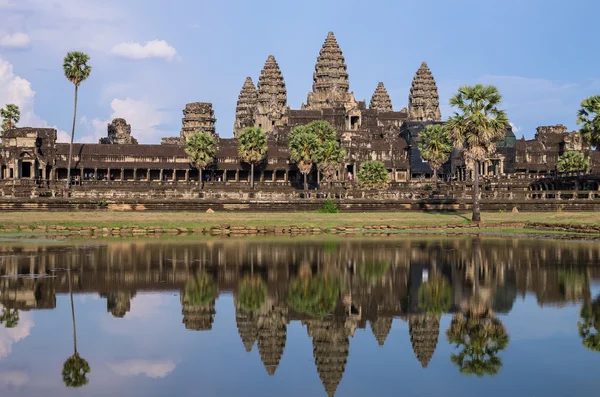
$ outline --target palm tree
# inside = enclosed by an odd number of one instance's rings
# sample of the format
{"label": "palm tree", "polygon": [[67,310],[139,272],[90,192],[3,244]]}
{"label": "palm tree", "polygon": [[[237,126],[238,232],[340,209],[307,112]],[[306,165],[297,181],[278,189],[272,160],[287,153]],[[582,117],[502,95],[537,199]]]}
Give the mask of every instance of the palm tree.
{"label": "palm tree", "polygon": [[[316,135],[319,142],[319,151],[324,150],[323,145],[327,144],[329,148],[335,150],[335,145],[330,142],[336,142],[337,134],[335,130],[327,121],[323,120],[316,120],[311,122],[305,126],[307,130]],[[316,163],[318,168],[317,177],[317,182],[320,187],[320,172],[324,171],[319,166],[319,162],[317,159]],[[343,159],[338,162],[340,163],[344,160]]]}
{"label": "palm tree", "polygon": [[595,95],[585,99],[581,103],[581,109],[578,111],[577,124],[583,124],[580,133],[584,142],[592,146],[599,147],[600,145],[600,95]]}
{"label": "palm tree", "polygon": [[2,136],[2,133],[15,128],[20,119],[20,111],[18,106],[14,104],[7,104],[5,108],[0,110],[0,116],[3,120],[1,125],[2,131],[0,131],[0,136]]}
{"label": "palm tree", "polygon": [[581,309],[580,314],[581,321],[578,322],[578,328],[580,336],[582,339],[582,344],[591,351],[600,352],[600,295],[591,303],[589,299],[585,299],[584,303]]}
{"label": "palm tree", "polygon": [[319,146],[319,142],[317,136],[304,126],[299,126],[294,129],[290,135],[289,141],[290,159],[297,164],[298,167],[304,178],[304,190],[308,190],[307,175],[311,170],[314,163],[317,157]]}
{"label": "palm tree", "polygon": [[509,122],[505,111],[497,109],[501,102],[501,96],[496,87],[478,84],[474,86],[465,85],[460,87],[457,94],[450,99],[450,105],[459,109],[453,116],[448,119],[445,126],[451,139],[456,147],[462,150],[467,163],[473,163],[474,169],[473,213],[472,222],[480,222],[481,218],[479,200],[479,167],[481,162],[495,152],[496,147],[495,142],[503,137]]}
{"label": "palm tree", "polygon": [[185,302],[196,307],[201,307],[209,304],[215,300],[217,296],[217,291],[215,282],[212,276],[206,272],[203,271],[195,275],[186,283],[184,295]]}
{"label": "palm tree", "polygon": [[267,296],[267,286],[261,277],[253,276],[251,277],[245,277],[240,283],[239,288],[239,305],[242,310],[248,313],[252,313],[261,309],[265,304]]}
{"label": "palm tree", "polygon": [[346,154],[345,150],[341,148],[338,142],[329,140],[331,141],[326,141],[320,144],[317,152],[316,159],[318,169],[325,175],[326,180],[330,183],[331,180],[336,171],[344,161]]}
{"label": "palm tree", "polygon": [[384,278],[388,271],[389,267],[389,262],[383,261],[369,261],[367,262],[361,262],[358,266],[358,272],[361,279],[368,281],[374,284],[380,281]]}
{"label": "palm tree", "polygon": [[457,354],[452,354],[451,361],[458,366],[461,373],[467,375],[475,374],[479,377],[486,375],[496,375],[502,366],[502,362],[497,353],[507,348],[509,341],[509,337],[503,324],[489,309],[480,312],[470,308],[464,313],[458,313],[454,315],[446,335],[449,342],[457,347],[461,347],[461,351]]}
{"label": "palm tree", "polygon": [[3,307],[2,310],[2,315],[0,315],[0,325],[4,323],[6,328],[14,328],[18,325],[19,319],[19,310],[17,309],[10,309],[7,307]]}
{"label": "palm tree", "polygon": [[430,280],[420,286],[418,293],[418,308],[429,315],[440,315],[449,311],[452,304],[452,292],[451,287],[446,278],[439,274],[435,274]]}
{"label": "palm tree", "polygon": [[212,134],[204,132],[203,130],[198,130],[198,132],[188,138],[186,142],[185,152],[190,157],[190,161],[199,169],[199,178],[200,188],[203,189],[203,184],[202,171],[207,165],[213,162],[218,148],[216,140]]}
{"label": "palm tree", "polygon": [[342,280],[334,277],[328,277],[319,276],[315,277],[300,277],[291,282],[288,298],[288,302],[291,308],[297,312],[306,314],[315,317],[324,317],[333,313],[337,303],[338,299],[343,293],[344,287]]}
{"label": "palm tree", "polygon": [[77,348],[76,328],[72,287],[70,263],[67,270],[67,273],[71,308],[74,349],[74,354],[67,359],[63,365],[62,376],[64,384],[68,387],[77,388],[86,385],[89,381],[86,376],[91,370],[88,362],[79,355]]}
{"label": "palm tree", "polygon": [[448,159],[452,150],[452,142],[447,132],[441,124],[430,124],[425,127],[425,129],[418,134],[419,141],[418,146],[422,159],[427,161],[433,171],[433,179],[437,180],[437,171]]}
{"label": "palm tree", "polygon": [[557,165],[557,170],[560,172],[568,172],[581,171],[586,172],[589,170],[590,164],[589,158],[583,153],[579,151],[568,151],[559,157]]}
{"label": "palm tree", "polygon": [[69,52],[64,59],[63,68],[65,76],[75,86],[74,105],[74,112],[72,126],[72,131],[69,150],[67,177],[67,190],[70,186],[72,153],[75,129],[77,107],[78,89],[82,82],[88,78],[92,69],[87,63],[90,58],[88,55],[82,52],[75,51],[73,52]]}
{"label": "palm tree", "polygon": [[240,133],[238,137],[238,153],[242,161],[249,163],[251,166],[251,188],[254,189],[254,168],[256,164],[262,161],[266,158],[268,149],[267,142],[267,135],[262,128],[254,127],[245,127]]}

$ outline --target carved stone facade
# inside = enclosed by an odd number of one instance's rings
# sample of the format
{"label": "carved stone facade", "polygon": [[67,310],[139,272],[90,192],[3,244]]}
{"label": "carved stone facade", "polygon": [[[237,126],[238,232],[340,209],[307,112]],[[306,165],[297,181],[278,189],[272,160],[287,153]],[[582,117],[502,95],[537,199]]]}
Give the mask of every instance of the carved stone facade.
{"label": "carved stone facade", "polygon": [[99,140],[99,144],[138,144],[138,142],[135,138],[131,136],[131,125],[127,123],[125,119],[121,118],[117,118],[107,125],[108,134],[107,137],[104,137]]}
{"label": "carved stone facade", "polygon": [[258,93],[251,78],[252,77],[247,77],[238,98],[238,103],[237,101],[234,129],[234,137],[236,137],[243,128],[255,125],[255,114],[257,110],[257,105]]}
{"label": "carved stone facade", "polygon": [[287,102],[287,92],[285,83],[279,67],[273,55],[269,55],[258,81],[258,93],[255,125],[262,128],[268,133],[272,133],[276,127],[284,125]]}
{"label": "carved stone facade", "polygon": [[413,79],[409,97],[409,104],[408,108],[410,121],[421,121],[436,122],[442,120],[439,105],[439,96],[437,86],[434,78],[426,62],[423,62],[421,66],[416,73]]}
{"label": "carved stone facade", "polygon": [[194,103],[188,103],[183,111],[184,117],[182,120],[182,126],[180,135],[182,140],[184,141],[202,129],[205,133],[216,134],[215,127],[216,119],[214,116],[214,112],[212,108],[212,103],[200,102],[196,102]]}

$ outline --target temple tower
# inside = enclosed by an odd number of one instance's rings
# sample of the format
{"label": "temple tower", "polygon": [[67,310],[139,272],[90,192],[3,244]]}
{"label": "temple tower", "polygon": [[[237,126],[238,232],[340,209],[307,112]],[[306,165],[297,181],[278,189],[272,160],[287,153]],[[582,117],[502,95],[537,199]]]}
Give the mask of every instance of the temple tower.
{"label": "temple tower", "polygon": [[435,351],[438,342],[440,322],[440,316],[420,315],[409,316],[408,322],[409,324],[409,333],[414,353],[416,357],[422,365],[423,368],[426,368]]}
{"label": "temple tower", "polygon": [[287,102],[287,93],[285,83],[279,67],[273,55],[269,55],[259,78],[258,85],[257,112],[255,119],[255,126],[263,129],[268,133],[273,132],[276,126],[283,125]]}
{"label": "temple tower", "polygon": [[258,318],[258,348],[261,359],[266,370],[269,375],[274,375],[285,348],[287,335],[287,309],[282,306],[274,304],[270,305],[266,304],[266,309],[259,313]]}
{"label": "temple tower", "polygon": [[254,126],[255,122],[255,114],[257,110],[257,105],[258,93],[251,78],[252,77],[247,77],[244,83],[241,91],[239,95],[236,110],[234,129],[234,137],[236,137],[243,128],[250,126]]}
{"label": "temple tower", "polygon": [[372,332],[378,342],[379,346],[383,346],[391,330],[392,326],[393,318],[391,317],[378,317],[376,321],[371,321],[370,323]]}
{"label": "temple tower", "polygon": [[430,121],[434,122],[442,120],[441,113],[439,107],[439,96],[437,86],[433,76],[426,62],[423,62],[414,77],[410,91],[409,100],[409,121]]}
{"label": "temple tower", "polygon": [[198,306],[193,304],[186,299],[185,293],[181,293],[180,297],[182,309],[183,320],[182,322],[187,330],[204,331],[212,330],[212,325],[214,321],[214,317],[216,313],[215,308],[215,300],[212,300],[209,304]]}
{"label": "temple tower", "polygon": [[241,309],[236,304],[236,323],[239,335],[245,348],[246,352],[251,352],[253,346],[258,336],[258,332],[257,325],[255,319],[253,315]]}
{"label": "temple tower", "polygon": [[104,137],[99,140],[99,144],[138,144],[137,140],[131,136],[131,125],[127,123],[125,119],[121,118],[117,118],[107,125],[107,137]]}
{"label": "temple tower", "polygon": [[207,133],[215,134],[215,127],[216,119],[214,116],[214,112],[212,108],[212,103],[200,102],[193,103],[188,103],[183,111],[184,117],[182,120],[182,126],[180,135],[183,142],[185,141],[194,134],[201,130]]}
{"label": "temple tower", "polygon": [[111,313],[115,318],[123,318],[131,309],[131,299],[136,296],[135,292],[125,291],[119,291],[115,292],[111,292],[106,295],[100,295],[107,298],[107,311]]}
{"label": "temple tower", "polygon": [[393,111],[391,100],[387,91],[383,83],[384,82],[379,82],[373,95],[370,102],[369,109],[375,109],[381,111],[389,112]]}
{"label": "temple tower", "polygon": [[333,32],[329,32],[318,57],[313,76],[313,87],[307,98],[307,104],[302,106],[303,109],[310,110],[317,110],[339,106],[343,106],[347,109],[355,107],[356,103],[353,93],[349,93],[349,78],[344,57],[335,37]]}

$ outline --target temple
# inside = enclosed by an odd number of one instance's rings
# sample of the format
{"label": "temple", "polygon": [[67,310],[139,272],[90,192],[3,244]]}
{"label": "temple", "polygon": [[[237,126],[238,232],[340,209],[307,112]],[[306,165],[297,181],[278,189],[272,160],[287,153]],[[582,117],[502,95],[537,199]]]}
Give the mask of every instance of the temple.
{"label": "temple", "polygon": [[[428,164],[422,160],[418,147],[418,133],[429,124],[442,122],[437,85],[432,72],[424,61],[415,73],[408,97],[408,106],[395,110],[383,82],[378,83],[369,102],[357,100],[350,88],[350,81],[345,58],[333,32],[329,32],[316,59],[312,88],[300,109],[291,109],[287,102],[287,91],[284,75],[273,55],[269,55],[256,81],[250,76],[244,80],[238,98],[231,138],[220,137],[215,128],[216,117],[211,102],[198,102],[185,104],[179,135],[162,138],[161,144],[140,144],[132,134],[132,127],[123,118],[117,118],[107,125],[107,136],[100,139],[98,144],[74,143],[71,175],[75,189],[92,181],[125,182],[113,186],[127,187],[139,182],[169,183],[198,182],[199,172],[191,163],[184,149],[186,140],[200,130],[218,137],[218,150],[215,161],[206,168],[204,175],[209,187],[249,186],[249,165],[241,161],[237,153],[237,136],[243,128],[251,126],[263,128],[269,136],[267,160],[257,166],[256,182],[262,187],[275,186],[281,189],[300,187],[302,178],[295,164],[289,160],[288,136],[293,127],[324,119],[335,128],[339,142],[346,152],[346,158],[334,177],[334,186],[351,187],[361,163],[367,160],[379,160],[385,164],[392,187],[407,182],[423,182],[434,174]],[[591,172],[600,172],[600,153],[584,145],[578,132],[567,132],[566,126],[540,126],[533,140],[517,140],[511,128],[507,128],[505,137],[498,142],[496,152],[480,165],[480,171],[484,178],[507,178],[525,175],[545,176],[555,172],[559,156],[570,150],[584,151],[591,159]],[[11,181],[13,187],[16,180],[33,180],[47,187],[64,185],[67,175],[69,144],[56,142],[56,129],[25,127],[7,131],[2,138],[3,149],[0,153],[0,179]],[[469,180],[474,166],[465,162],[461,153],[456,151],[437,173],[446,181]],[[308,178],[311,188],[318,187],[319,175],[314,166]],[[52,196],[59,193],[52,189]]]}

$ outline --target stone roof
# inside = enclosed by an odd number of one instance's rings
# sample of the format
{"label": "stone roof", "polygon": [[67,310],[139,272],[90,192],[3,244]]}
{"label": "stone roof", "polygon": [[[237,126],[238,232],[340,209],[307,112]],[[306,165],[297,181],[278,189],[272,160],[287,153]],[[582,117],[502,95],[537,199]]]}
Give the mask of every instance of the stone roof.
{"label": "stone roof", "polygon": [[412,347],[415,355],[421,364],[423,368],[426,368],[434,353],[437,345],[439,335],[440,321],[439,316],[419,315],[413,315],[408,318],[409,327],[409,331]]}
{"label": "stone roof", "polygon": [[258,320],[258,348],[261,359],[266,370],[269,375],[274,375],[279,363],[285,349],[287,334],[287,325],[286,321],[287,311],[282,307],[278,306],[274,306],[265,313],[260,313]]}
{"label": "stone roof", "polygon": [[337,388],[343,377],[349,353],[350,342],[345,328],[331,319],[325,319],[323,320],[307,320],[308,326],[307,327],[309,335],[313,337],[313,353],[317,370],[327,395],[331,397],[335,395]]}
{"label": "stone roof", "polygon": [[380,111],[387,112],[392,112],[393,110],[392,104],[388,93],[383,83],[384,82],[379,82],[373,95],[370,102],[369,109],[376,109]]}
{"label": "stone roof", "polygon": [[258,331],[256,323],[251,313],[246,312],[240,309],[236,305],[236,323],[239,335],[245,348],[246,352],[251,352],[253,346],[258,336]]}
{"label": "stone roof", "polygon": [[439,96],[437,86],[434,78],[426,62],[423,62],[414,76],[409,96],[409,120],[414,121],[441,121],[441,113],[439,107]]}
{"label": "stone roof", "polygon": [[385,341],[391,330],[392,326],[393,318],[391,317],[378,317],[376,321],[371,321],[370,323],[372,332],[378,342],[379,346],[384,346]]}
{"label": "stone roof", "polygon": [[243,128],[254,125],[254,116],[256,109],[258,94],[257,90],[251,78],[252,77],[247,77],[239,95],[236,110],[234,129],[234,136],[236,136]]}
{"label": "stone roof", "polygon": [[272,106],[285,107],[287,102],[287,92],[285,83],[280,69],[273,55],[269,55],[261,72],[258,83],[258,96],[257,101],[264,109],[266,111]]}
{"label": "stone roof", "polygon": [[5,139],[13,138],[26,137],[30,134],[38,134],[38,136],[43,137],[56,138],[56,129],[52,128],[41,128],[23,127],[15,128],[7,131],[3,133],[2,137]]}

